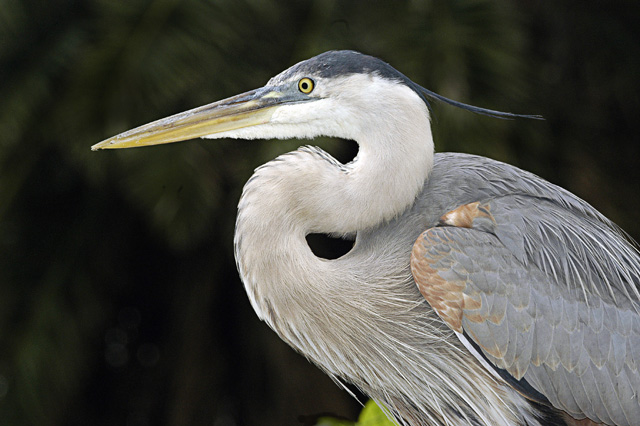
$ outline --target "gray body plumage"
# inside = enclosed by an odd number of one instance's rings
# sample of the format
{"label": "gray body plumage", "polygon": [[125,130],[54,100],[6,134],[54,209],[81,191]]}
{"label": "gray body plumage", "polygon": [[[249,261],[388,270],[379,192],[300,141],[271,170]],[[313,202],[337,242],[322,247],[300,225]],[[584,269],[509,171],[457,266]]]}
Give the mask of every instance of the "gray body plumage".
{"label": "gray body plumage", "polygon": [[[610,424],[632,425],[639,412],[637,392],[640,387],[640,319],[638,312],[639,255],[619,230],[586,202],[534,175],[491,159],[463,154],[436,154],[433,170],[413,204],[395,219],[357,234],[354,248],[342,258],[324,262],[327,291],[313,291],[317,283],[295,283],[304,292],[289,292],[287,282],[277,286],[284,291],[271,301],[268,291],[252,296],[279,307],[261,311],[264,319],[285,340],[336,379],[350,381],[412,425],[476,424],[545,425],[537,406],[525,398],[538,399],[534,393],[524,396],[483,368],[428,305],[416,287],[408,264],[412,245],[424,230],[458,231],[455,247],[445,245],[451,256],[442,261],[443,276],[464,277],[486,295],[485,309],[493,309],[504,319],[499,323],[473,323],[470,331],[488,347],[494,339],[505,354],[499,358],[484,354],[491,364],[528,383],[550,404],[581,419],[587,415]],[[252,189],[266,184],[272,172],[281,177],[303,157],[315,157],[319,161],[328,161],[316,149],[302,148],[258,169],[241,199],[238,223],[237,259],[243,262],[242,245],[251,234],[244,229],[243,205],[251,202]],[[477,200],[500,204],[494,211],[499,224],[478,224],[478,230],[439,226],[443,214]],[[269,251],[292,269],[291,281],[308,275],[295,250],[279,250],[277,238],[269,238]]]}
{"label": "gray body plumage", "polygon": [[[484,196],[477,193],[473,196],[490,211],[493,220],[482,219],[474,221],[472,229],[443,227],[432,232],[447,242],[447,254],[437,269],[452,279],[464,279],[467,284],[466,294],[482,299],[482,308],[468,311],[463,323],[464,332],[484,350],[484,354],[491,364],[506,371],[517,380],[523,379],[553,405],[577,418],[587,417],[607,424],[634,425],[640,417],[638,391],[640,387],[640,299],[640,259],[636,250],[617,227],[586,203],[571,194],[532,175],[505,165],[488,164],[486,159],[474,158],[470,166],[472,173],[481,169],[484,183],[476,181],[474,187],[493,192]],[[462,166],[460,179],[470,171],[464,169],[464,161],[456,160]]]}

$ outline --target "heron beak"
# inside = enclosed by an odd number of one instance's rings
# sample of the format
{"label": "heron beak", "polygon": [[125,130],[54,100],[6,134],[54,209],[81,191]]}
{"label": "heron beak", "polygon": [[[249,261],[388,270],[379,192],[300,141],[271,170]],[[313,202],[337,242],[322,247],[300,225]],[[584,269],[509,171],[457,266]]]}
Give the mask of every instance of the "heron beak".
{"label": "heron beak", "polygon": [[181,141],[267,123],[270,119],[276,107],[288,101],[295,101],[284,94],[272,88],[267,87],[254,90],[152,122],[112,137],[92,146],[91,150],[128,148],[162,144]]}

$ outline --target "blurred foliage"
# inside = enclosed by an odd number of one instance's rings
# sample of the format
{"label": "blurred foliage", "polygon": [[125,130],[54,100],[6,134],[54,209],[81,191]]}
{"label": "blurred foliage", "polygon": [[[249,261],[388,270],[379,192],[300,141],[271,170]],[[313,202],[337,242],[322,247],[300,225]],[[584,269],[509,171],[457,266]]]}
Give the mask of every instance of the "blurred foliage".
{"label": "blurred foliage", "polygon": [[[201,141],[120,152],[90,152],[90,145],[136,125],[260,86],[283,68],[325,50],[348,48],[379,56],[421,84],[451,98],[489,108],[545,115],[546,122],[496,120],[433,104],[436,149],[479,153],[527,168],[589,200],[637,238],[640,234],[637,195],[640,191],[639,97],[640,51],[637,2],[495,2],[487,0],[413,1],[139,0],[121,2],[102,0],[0,0],[0,349],[0,425],[291,425],[301,416],[327,411],[355,419],[358,406],[349,396],[275,337],[253,314],[235,270],[232,243],[236,204],[243,184],[256,166],[298,145],[299,141]],[[321,140],[322,145],[339,158],[348,158],[354,148],[337,140]]]}
{"label": "blurred foliage", "polygon": [[320,417],[315,425],[316,426],[398,426],[395,422],[389,419],[383,411],[373,400],[368,400],[360,413],[356,422],[340,419],[333,417]]}

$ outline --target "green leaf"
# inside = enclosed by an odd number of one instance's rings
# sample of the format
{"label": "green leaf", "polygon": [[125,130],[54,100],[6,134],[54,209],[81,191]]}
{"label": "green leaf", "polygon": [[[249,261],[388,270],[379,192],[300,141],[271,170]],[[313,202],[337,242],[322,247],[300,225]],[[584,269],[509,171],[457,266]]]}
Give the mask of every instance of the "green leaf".
{"label": "green leaf", "polygon": [[359,416],[356,426],[397,426],[397,424],[388,418],[381,408],[372,400],[369,400],[365,405]]}

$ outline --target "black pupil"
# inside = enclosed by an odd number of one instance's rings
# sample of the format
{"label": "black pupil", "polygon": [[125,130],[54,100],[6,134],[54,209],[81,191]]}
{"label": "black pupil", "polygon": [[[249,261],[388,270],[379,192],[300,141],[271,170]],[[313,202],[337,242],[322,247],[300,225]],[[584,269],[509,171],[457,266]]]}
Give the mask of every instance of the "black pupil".
{"label": "black pupil", "polygon": [[307,90],[308,88],[308,83],[306,82],[302,82],[301,86],[303,90]]}

